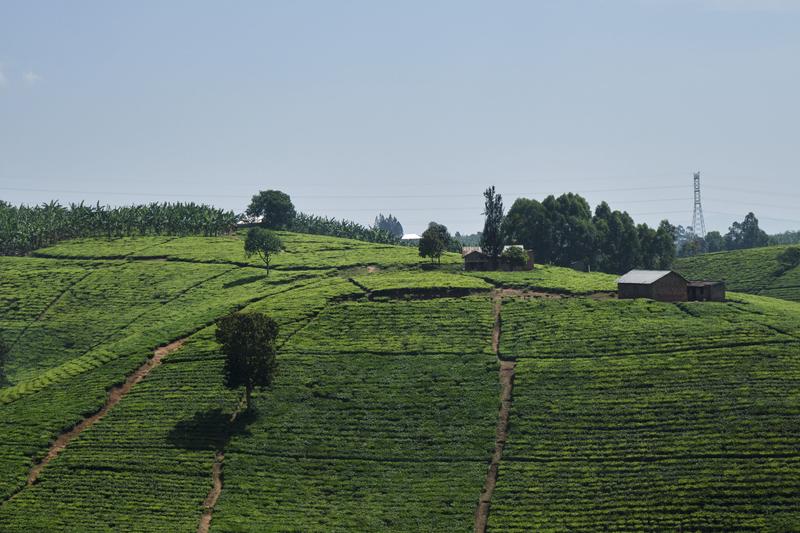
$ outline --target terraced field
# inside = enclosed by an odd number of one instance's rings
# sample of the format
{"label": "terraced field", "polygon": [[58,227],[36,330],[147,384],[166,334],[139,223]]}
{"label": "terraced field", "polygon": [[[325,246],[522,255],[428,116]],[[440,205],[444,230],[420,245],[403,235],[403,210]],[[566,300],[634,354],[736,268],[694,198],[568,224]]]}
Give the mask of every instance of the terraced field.
{"label": "terraced field", "polygon": [[674,266],[677,271],[692,279],[702,279],[725,280],[729,290],[738,291],[800,302],[800,266],[785,272],[779,270],[777,256],[789,246],[771,246],[767,247],[707,254],[691,257],[677,259]]}
{"label": "terraced field", "polygon": [[[598,530],[797,530],[800,518],[800,303],[732,293],[728,302],[671,304],[613,299],[613,277],[550,267],[515,273],[460,273],[456,254],[433,270],[410,249],[319,236],[283,234],[287,249],[270,275],[243,257],[241,236],[86,240],[63,243],[26,258],[0,258],[0,334],[11,342],[10,383],[0,394],[0,531],[202,531],[210,523],[211,531],[470,531],[487,520],[491,531]],[[254,393],[255,411],[242,413],[239,393],[222,387],[222,356],[214,339],[214,319],[236,309],[265,312],[280,323],[279,373],[271,389]],[[180,339],[157,365],[144,365],[155,348]],[[50,443],[77,423],[80,428],[56,450]],[[137,368],[143,378],[117,389]]]}
{"label": "terraced field", "polygon": [[511,301],[504,306],[503,356],[518,359],[509,433],[489,521],[490,531],[509,531],[593,529],[599,524],[610,529],[755,530],[794,530],[800,523],[800,425],[796,424],[800,409],[800,311],[795,304],[781,304],[788,313],[781,322],[771,299],[738,299],[730,304],[663,304],[654,302],[569,300]]}

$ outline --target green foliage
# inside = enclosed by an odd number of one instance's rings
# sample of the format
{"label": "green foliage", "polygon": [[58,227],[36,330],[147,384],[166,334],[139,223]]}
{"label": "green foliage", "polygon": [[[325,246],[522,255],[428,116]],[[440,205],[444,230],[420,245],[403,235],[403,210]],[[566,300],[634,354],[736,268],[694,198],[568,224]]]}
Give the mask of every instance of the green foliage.
{"label": "green foliage", "polygon": [[420,257],[429,257],[432,263],[434,259],[439,260],[446,249],[450,238],[448,233],[446,227],[432,222],[421,236],[418,247],[418,252]]}
{"label": "green foliage", "polygon": [[333,218],[299,213],[293,221],[289,229],[294,232],[345,238],[375,243],[390,244],[398,244],[399,238],[383,229],[374,227],[369,228],[355,222]]}
{"label": "green foliage", "polygon": [[539,262],[567,266],[575,262],[580,262],[590,265],[593,270],[620,273],[636,268],[666,269],[670,267],[675,255],[674,239],[676,229],[664,219],[657,229],[651,229],[645,224],[636,225],[628,213],[612,210],[605,201],[596,207],[593,217],[588,203],[579,195],[568,193],[558,197],[550,196],[540,203],[536,200],[519,198],[514,202],[503,223],[503,232],[509,242],[514,242],[534,251]]}
{"label": "green foliage", "polygon": [[470,272],[465,274],[478,277],[501,287],[570,294],[585,294],[615,291],[617,287],[616,282],[617,276],[601,273],[587,273],[579,272],[569,268],[544,265],[537,265],[533,270],[517,272]]}
{"label": "green foliage", "polygon": [[314,322],[292,337],[281,352],[282,371],[271,391],[255,396],[256,405],[271,413],[250,424],[247,432],[234,436],[225,450],[225,488],[214,512],[214,525],[222,530],[267,530],[286,523],[299,530],[410,531],[472,531],[476,499],[485,478],[487,461],[492,451],[497,414],[497,367],[489,351],[492,323],[491,303],[487,297],[403,302],[346,302],[327,308]]}
{"label": "green foliage", "polygon": [[276,254],[283,250],[283,243],[279,237],[273,232],[262,228],[250,228],[245,239],[244,248],[246,257],[258,256],[264,264],[268,273],[270,268],[270,264],[273,254]]}
{"label": "green foliage", "polygon": [[464,298],[441,298],[426,300],[393,300],[386,302],[346,302],[326,308],[312,327],[302,329],[292,337],[291,350],[299,354],[383,354],[400,353],[408,355],[433,354],[491,354],[491,331],[493,322],[490,303],[486,297],[471,296]]}
{"label": "green foliage", "polygon": [[800,266],[785,268],[791,263],[783,264],[777,259],[789,248],[785,246],[774,246],[739,250],[680,258],[675,263],[676,270],[691,279],[725,280],[729,290],[739,291],[791,300],[800,301]]}
{"label": "green foliage", "polygon": [[[510,427],[488,524],[491,530],[722,530],[773,530],[776,523],[798,522],[798,512],[794,500],[783,496],[798,489],[800,466],[795,453],[800,427],[785,422],[798,414],[795,391],[800,383],[800,362],[797,357],[800,307],[788,302],[773,310],[774,300],[748,298],[748,303],[671,305],[662,303],[576,300],[516,302],[507,300],[503,307],[502,356],[517,359]],[[792,316],[792,322],[776,322],[780,314]],[[770,327],[781,327],[792,335],[779,335]]]}
{"label": "green foliage", "polygon": [[705,244],[706,252],[711,253],[721,251],[725,249],[725,241],[722,235],[717,231],[711,231],[706,234],[705,239]]}
{"label": "green foliage", "polygon": [[800,231],[786,231],[782,233],[769,236],[769,245],[779,245],[800,244]]}
{"label": "green foliage", "polygon": [[10,348],[5,342],[0,335],[0,387],[4,386],[7,382],[7,378],[6,374],[5,369],[7,358]]}
{"label": "green foliage", "polygon": [[[145,237],[109,240],[85,239],[70,241],[48,248],[37,251],[35,256],[52,258],[131,259],[161,258],[169,261],[203,263],[224,263],[237,266],[258,266],[263,264],[257,256],[243,262],[242,249],[246,231],[242,231],[238,234],[222,237],[186,237],[167,239],[156,237]],[[420,261],[416,250],[408,247],[364,242],[360,240],[337,238],[313,234],[276,232],[284,244],[284,251],[271,259],[271,270],[321,269],[344,268],[371,265],[382,267],[417,266]],[[441,258],[442,264],[461,264],[460,255],[444,253]]]}
{"label": "green foliage", "polygon": [[483,252],[487,255],[496,263],[503,250],[504,244],[504,240],[501,228],[502,226],[504,214],[502,196],[495,192],[495,187],[491,186],[484,191],[484,212],[485,220],[480,242],[480,246]]}
{"label": "green foliage", "polygon": [[399,238],[403,236],[404,232],[402,224],[398,220],[397,218],[390,214],[386,218],[381,212],[375,219],[374,228],[384,231],[390,234],[394,237]]}
{"label": "green foliage", "polygon": [[480,279],[459,273],[452,273],[436,271],[399,271],[395,272],[385,272],[356,276],[352,279],[360,286],[365,287],[375,296],[408,294],[406,293],[421,293],[442,294],[483,290],[489,290],[492,286]]}
{"label": "green foliage", "polygon": [[758,220],[752,212],[749,212],[741,223],[734,221],[724,238],[726,250],[731,250],[751,248],[766,246],[769,240],[767,234],[759,228]]}
{"label": "green foliage", "polygon": [[102,236],[109,238],[138,235],[201,235],[208,236],[225,234],[235,230],[236,217],[232,212],[192,203],[154,203],[113,208],[98,205],[71,204],[67,207],[60,205],[57,201],[34,207],[23,206],[15,207],[8,204],[0,204],[0,255],[23,255],[33,250],[51,245],[67,239]]}
{"label": "green foliage", "polygon": [[247,215],[252,218],[260,218],[261,225],[267,228],[274,229],[283,229],[291,226],[296,215],[295,209],[289,196],[281,191],[273,190],[261,191],[252,197],[252,200],[246,211]]}
{"label": "green foliage", "polygon": [[780,275],[800,265],[800,248],[794,247],[790,247],[785,249],[777,255],[777,259],[780,265],[779,274]]}
{"label": "green foliage", "polygon": [[[87,239],[59,244],[36,258],[0,258],[0,329],[12,349],[9,364],[12,386],[0,392],[0,531],[196,531],[216,451],[224,449],[225,486],[214,510],[213,527],[219,531],[293,529],[305,531],[469,531],[494,444],[498,407],[498,368],[492,348],[493,302],[489,295],[414,299],[409,293],[487,289],[487,283],[573,294],[614,290],[614,276],[547,266],[528,272],[423,272],[414,249],[320,236],[279,233],[287,250],[274,258],[272,277],[240,259],[244,234],[225,237]],[[510,424],[489,520],[491,530],[611,529],[790,530],[798,518],[794,495],[800,488],[800,464],[796,459],[800,333],[800,307],[795,303],[732,293],[728,302],[670,304],[589,297],[518,297],[505,293],[502,308],[500,357],[517,360]],[[223,385],[226,357],[215,340],[215,319],[235,311],[266,314],[274,319],[280,369],[268,389],[252,393],[253,411],[230,422],[239,398]],[[32,462],[46,453],[52,438],[104,404],[108,390],[145,361],[155,346],[190,335],[185,347],[170,355],[97,423],[68,446],[31,487],[25,481]],[[796,267],[780,278],[800,285]],[[367,275],[363,266],[382,265],[389,269]],[[771,249],[768,264],[777,267],[779,249]],[[442,263],[461,263],[457,255],[444,253]]]}
{"label": "green foliage", "polygon": [[501,254],[503,261],[509,265],[512,269],[517,268],[523,268],[527,264],[528,258],[527,254],[522,248],[516,247],[510,247]]}
{"label": "green foliage", "polygon": [[232,389],[244,386],[246,391],[247,409],[251,408],[251,393],[255,387],[265,388],[271,386],[277,367],[275,342],[279,332],[278,324],[271,318],[262,313],[236,313],[217,320],[216,339],[221,345],[226,357],[223,373],[225,386]]}

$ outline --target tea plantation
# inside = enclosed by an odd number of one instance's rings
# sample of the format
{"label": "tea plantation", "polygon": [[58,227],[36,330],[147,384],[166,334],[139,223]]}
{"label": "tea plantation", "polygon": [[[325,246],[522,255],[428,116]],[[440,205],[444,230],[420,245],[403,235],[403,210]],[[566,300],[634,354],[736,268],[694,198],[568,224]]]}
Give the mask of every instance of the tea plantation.
{"label": "tea plantation", "polygon": [[728,290],[732,290],[800,302],[800,265],[785,270],[778,261],[778,255],[791,246],[771,246],[767,247],[713,253],[677,259],[674,266],[677,271],[690,278],[697,279],[726,280]]}
{"label": "tea plantation", "polygon": [[[798,530],[800,521],[800,303],[729,292],[729,302],[672,304],[614,299],[614,276],[544,266],[530,272],[461,272],[459,255],[448,254],[433,268],[415,249],[319,236],[282,233],[287,250],[276,257],[270,274],[242,253],[242,236],[81,239],[38,250],[30,257],[0,257],[0,334],[12,348],[6,368],[9,380],[0,390],[0,531],[202,531],[201,516],[211,517],[210,531],[474,531],[481,492],[490,486],[487,531],[652,530]],[[280,324],[278,374],[271,388],[254,394],[255,410],[243,413],[240,393],[222,387],[222,355],[214,337],[214,320],[237,309],[270,314]],[[56,437],[104,407],[109,393],[151,357],[154,349],[177,340],[182,342],[102,416],[48,457]],[[501,420],[500,361],[514,373],[508,423]],[[218,499],[208,499],[216,483],[222,482]],[[33,467],[46,458],[43,468],[28,481]]]}

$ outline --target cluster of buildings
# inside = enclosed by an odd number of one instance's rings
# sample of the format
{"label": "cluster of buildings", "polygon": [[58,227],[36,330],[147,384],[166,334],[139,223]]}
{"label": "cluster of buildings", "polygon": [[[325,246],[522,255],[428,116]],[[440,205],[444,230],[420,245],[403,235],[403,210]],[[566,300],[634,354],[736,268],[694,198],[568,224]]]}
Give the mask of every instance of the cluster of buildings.
{"label": "cluster of buildings", "polygon": [[[658,301],[674,302],[695,301],[724,301],[726,297],[725,281],[691,281],[673,270],[632,270],[617,279],[618,291],[618,298],[625,299],[646,298]],[[482,251],[481,247],[462,247],[462,256],[465,271],[514,270],[532,270],[534,266],[534,251],[525,249],[522,245],[504,246],[504,252],[512,247],[522,249],[528,259],[524,266],[513,266],[501,256],[498,264],[494,264],[491,257]]]}

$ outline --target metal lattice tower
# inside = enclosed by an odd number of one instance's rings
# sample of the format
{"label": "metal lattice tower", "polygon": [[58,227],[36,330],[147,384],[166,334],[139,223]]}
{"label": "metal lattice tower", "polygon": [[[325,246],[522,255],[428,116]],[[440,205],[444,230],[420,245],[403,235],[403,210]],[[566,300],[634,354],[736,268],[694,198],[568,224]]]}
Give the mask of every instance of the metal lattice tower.
{"label": "metal lattice tower", "polygon": [[694,206],[692,228],[693,232],[697,237],[704,238],[706,234],[706,231],[701,202],[700,179],[700,172],[694,172]]}

